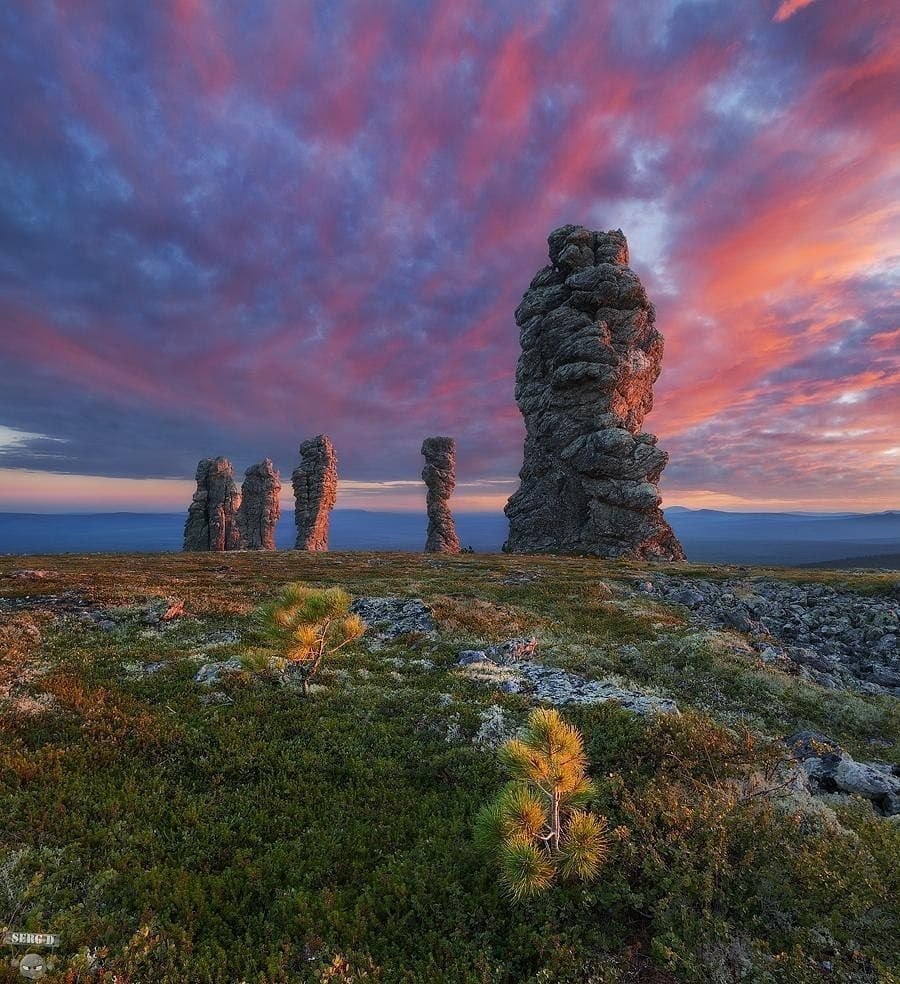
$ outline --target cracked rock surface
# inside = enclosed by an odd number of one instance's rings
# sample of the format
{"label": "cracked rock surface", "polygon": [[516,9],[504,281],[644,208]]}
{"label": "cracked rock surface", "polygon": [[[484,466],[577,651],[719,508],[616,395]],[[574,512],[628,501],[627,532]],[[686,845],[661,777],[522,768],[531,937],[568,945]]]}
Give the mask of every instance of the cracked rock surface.
{"label": "cracked rock surface", "polygon": [[536,699],[559,705],[576,704],[593,704],[614,701],[636,714],[678,713],[677,705],[670,699],[625,688],[610,680],[590,680],[578,674],[527,659],[516,659],[516,653],[534,655],[536,648],[533,640],[516,639],[485,650],[467,650],[459,653],[458,664],[466,676],[505,692],[530,694]]}
{"label": "cracked rock surface", "polygon": [[878,762],[867,763],[857,762],[828,737],[816,731],[800,731],[784,739],[794,758],[800,762],[808,778],[810,788],[815,794],[840,793],[861,796],[871,801],[876,809],[885,816],[895,816],[900,814],[900,767]]}
{"label": "cracked rock surface", "polygon": [[241,539],[237,516],[241,501],[241,494],[234,481],[232,464],[228,459],[221,457],[201,459],[196,470],[196,487],[185,524],[183,550],[188,551],[220,551],[240,549]]}
{"label": "cracked rock surface", "polygon": [[392,640],[405,635],[414,634],[431,636],[435,634],[437,628],[431,608],[418,598],[359,596],[352,602],[350,610],[361,618],[367,625],[367,635],[378,640]]}
{"label": "cracked rock surface", "polygon": [[433,553],[460,553],[460,544],[448,502],[456,485],[455,476],[456,454],[454,439],[449,437],[430,437],[423,442],[421,452],[426,461],[421,474],[427,488],[426,500],[428,524],[425,552]]}
{"label": "cracked rock surface", "polygon": [[292,474],[292,482],[295,498],[296,549],[312,551],[327,551],[329,530],[330,514],[336,500],[338,481],[336,452],[330,439],[323,434],[300,444],[300,463]]}
{"label": "cracked rock surface", "polygon": [[268,457],[261,462],[247,468],[242,486],[242,500],[237,516],[243,548],[253,550],[275,550],[275,530],[280,514],[280,494],[282,487],[278,470]]}
{"label": "cracked rock surface", "polygon": [[550,264],[537,272],[516,311],[521,350],[517,366],[515,397],[527,428],[519,487],[504,509],[511,527],[504,549],[510,552],[586,553],[613,558],[684,560],[684,550],[661,512],[657,483],[669,457],[656,446],[656,437],[641,430],[645,415],[653,408],[653,385],[660,373],[664,339],[655,326],[656,313],[637,275],[630,268],[627,242],[621,230],[599,232],[569,224],[552,232],[548,239]]}

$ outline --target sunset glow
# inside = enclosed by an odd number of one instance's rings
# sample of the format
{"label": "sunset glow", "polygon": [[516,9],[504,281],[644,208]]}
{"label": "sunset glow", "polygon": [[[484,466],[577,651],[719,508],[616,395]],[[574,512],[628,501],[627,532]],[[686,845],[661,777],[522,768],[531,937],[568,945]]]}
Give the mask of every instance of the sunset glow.
{"label": "sunset glow", "polygon": [[745,3],[335,3],[319,9],[273,0],[241,8],[183,0],[157,3],[8,4],[1,14],[0,119],[0,510],[181,510],[189,502],[197,459],[226,454],[239,472],[268,454],[288,477],[301,440],[324,430],[336,444],[343,483],[337,508],[421,509],[420,444],[426,434],[453,434],[459,449],[457,509],[499,510],[516,485],[524,430],[512,396],[518,340],[512,312],[546,255],[546,233],[566,221],[626,231],[634,265],[655,304],[668,347],[648,427],[671,456],[662,484],[665,504],[738,509],[874,510],[900,507],[900,332],[898,328],[900,35],[895,3],[792,0]]}

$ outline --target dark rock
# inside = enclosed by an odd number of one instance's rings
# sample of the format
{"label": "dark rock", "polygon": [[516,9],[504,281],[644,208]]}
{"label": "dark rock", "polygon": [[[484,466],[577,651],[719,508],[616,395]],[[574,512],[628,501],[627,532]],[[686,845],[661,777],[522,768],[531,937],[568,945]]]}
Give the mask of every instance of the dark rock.
{"label": "dark rock", "polygon": [[312,551],[327,551],[330,514],[336,500],[338,479],[337,470],[337,458],[333,444],[325,434],[304,442],[300,447],[300,464],[292,474],[292,482],[295,498],[296,549]]}
{"label": "dark rock", "polygon": [[538,644],[534,637],[528,638],[514,638],[503,643],[491,646],[486,651],[487,658],[500,665],[505,665],[533,657],[537,654]]}
{"label": "dark rock", "polygon": [[197,487],[190,505],[184,531],[184,551],[221,551],[239,549],[241,545],[240,531],[236,521],[236,515],[241,503],[241,495],[234,482],[232,465],[225,457],[203,459],[199,462],[196,474]]}
{"label": "dark rock", "polygon": [[729,627],[742,632],[749,632],[756,626],[755,622],[746,611],[740,608],[734,608],[730,607],[725,609],[723,616],[725,624]]}
{"label": "dark rock", "polygon": [[815,731],[799,731],[784,740],[793,756],[801,762],[814,792],[825,793],[837,792],[861,796],[871,801],[877,810],[886,816],[900,815],[900,780],[890,765],[882,763],[865,763],[857,762],[840,748],[834,741]]}
{"label": "dark rock", "polygon": [[350,610],[361,618],[369,628],[368,634],[375,638],[390,641],[404,635],[432,635],[437,631],[432,609],[419,598],[382,597],[362,597],[354,598]]}
{"label": "dark rock", "polygon": [[520,487],[505,506],[511,529],[504,549],[511,552],[589,553],[601,556],[676,560],[685,558],[683,549],[663,516],[657,483],[668,458],[651,435],[640,431],[645,414],[652,408],[652,387],[660,371],[664,340],[655,327],[655,313],[637,276],[629,269],[627,244],[621,231],[595,233],[581,226],[563,226],[548,237],[551,265],[538,273],[516,312],[522,350],[516,372],[516,399],[527,427]]}
{"label": "dark rock", "polygon": [[811,757],[826,758],[830,757],[836,760],[842,753],[840,746],[827,736],[814,730],[801,730],[785,738],[784,741],[794,758],[799,762]]}
{"label": "dark rock", "polygon": [[460,652],[457,661],[458,665],[468,665],[486,661],[488,657],[486,652],[482,650],[466,650]]}
{"label": "dark rock", "polygon": [[702,605],[705,599],[703,595],[697,591],[689,588],[686,588],[676,592],[672,595],[670,600],[676,603],[692,609],[695,609]]}
{"label": "dark rock", "polygon": [[900,662],[894,646],[894,633],[885,630],[896,625],[900,614],[900,606],[891,596],[869,595],[829,585],[801,585],[775,580],[728,578],[724,580],[686,579],[660,572],[655,574],[650,593],[668,602],[683,605],[691,611],[691,622],[705,626],[730,628],[745,633],[764,661],[801,671],[803,677],[828,688],[849,686],[864,693],[900,694]]}
{"label": "dark rock", "polygon": [[452,437],[428,437],[422,444],[421,453],[426,459],[421,475],[427,487],[427,504],[428,526],[425,552],[460,553],[460,545],[448,503],[455,486],[455,442]]}
{"label": "dark rock", "polygon": [[279,472],[268,457],[261,462],[251,466],[246,470],[242,488],[242,501],[237,516],[238,523],[244,548],[254,550],[275,550],[275,530],[280,514],[280,493],[282,488]]}

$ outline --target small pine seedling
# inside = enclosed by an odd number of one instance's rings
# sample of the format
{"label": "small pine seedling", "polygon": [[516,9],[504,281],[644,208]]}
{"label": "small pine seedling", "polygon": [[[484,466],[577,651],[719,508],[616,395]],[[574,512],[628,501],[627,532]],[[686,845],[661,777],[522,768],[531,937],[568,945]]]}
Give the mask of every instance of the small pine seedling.
{"label": "small pine seedling", "polygon": [[350,613],[351,595],[339,588],[316,589],[300,583],[292,583],[287,585],[273,601],[261,610],[260,625],[264,637],[279,650],[282,657],[299,672],[304,694],[309,693],[309,684],[326,656],[332,656],[365,634],[366,625],[359,616]]}
{"label": "small pine seedling", "polygon": [[543,891],[558,877],[569,881],[589,881],[595,877],[608,855],[609,837],[606,819],[583,809],[596,790],[586,775],[588,761],[580,732],[553,709],[537,709],[531,713],[524,735],[507,742],[500,750],[501,760],[511,778],[493,801],[483,808],[476,822],[476,838],[480,845],[495,855],[500,867],[502,880],[516,901]]}

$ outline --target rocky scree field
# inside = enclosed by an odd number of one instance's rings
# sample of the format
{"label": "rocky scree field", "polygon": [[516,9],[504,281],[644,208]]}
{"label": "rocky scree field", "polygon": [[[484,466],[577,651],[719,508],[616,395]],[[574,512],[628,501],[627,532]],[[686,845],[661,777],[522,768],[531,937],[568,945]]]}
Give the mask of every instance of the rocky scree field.
{"label": "rocky scree field", "polygon": [[[48,979],[60,981],[476,981],[481,982],[896,981],[900,972],[900,797],[897,682],[899,575],[643,564],[554,557],[281,553],[0,558],[0,925],[63,935]],[[555,704],[584,734],[598,791],[594,806],[617,832],[606,867],[589,886],[558,886],[522,905],[504,895],[492,863],[473,846],[473,818],[503,781],[495,750],[541,702]],[[291,581],[346,588],[369,628],[362,640],[322,666],[307,698],[261,654],[252,613]],[[19,980],[4,951],[0,979]]]}

